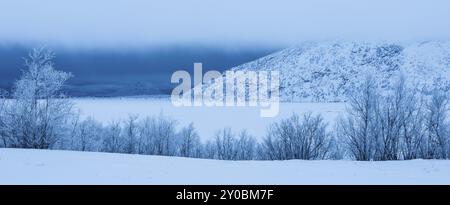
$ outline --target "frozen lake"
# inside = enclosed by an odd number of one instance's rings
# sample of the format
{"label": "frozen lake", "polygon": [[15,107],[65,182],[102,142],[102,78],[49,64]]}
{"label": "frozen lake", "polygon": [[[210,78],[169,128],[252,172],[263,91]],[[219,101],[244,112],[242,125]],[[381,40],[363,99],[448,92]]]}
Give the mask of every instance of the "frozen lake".
{"label": "frozen lake", "polygon": [[280,103],[280,108],[278,116],[271,118],[264,118],[260,117],[260,107],[176,107],[172,105],[169,98],[136,98],[126,97],[122,98],[75,98],[76,107],[80,109],[82,117],[92,117],[97,120],[106,123],[115,120],[125,119],[130,115],[137,115],[141,118],[148,116],[162,115],[175,119],[181,127],[193,122],[202,139],[206,139],[212,137],[216,131],[225,127],[230,127],[235,133],[244,129],[257,138],[260,138],[265,135],[267,127],[271,124],[280,120],[288,117],[293,113],[301,114],[307,112],[320,113],[326,121],[330,123],[330,127],[334,125],[335,120],[345,109],[345,103]]}

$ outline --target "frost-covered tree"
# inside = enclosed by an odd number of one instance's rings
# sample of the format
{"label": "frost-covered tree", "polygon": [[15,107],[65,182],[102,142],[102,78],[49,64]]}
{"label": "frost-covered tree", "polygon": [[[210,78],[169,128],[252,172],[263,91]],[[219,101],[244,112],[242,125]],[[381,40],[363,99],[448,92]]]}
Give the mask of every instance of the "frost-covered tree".
{"label": "frost-covered tree", "polygon": [[180,141],[181,139],[179,150],[179,156],[186,157],[194,157],[198,158],[201,157],[201,145],[200,141],[199,136],[193,125],[193,123],[191,123],[186,127],[182,128],[179,134],[180,136]]}
{"label": "frost-covered tree", "polygon": [[102,124],[96,121],[92,118],[88,118],[80,122],[75,125],[70,141],[71,141],[70,146],[65,149],[84,151],[100,151],[102,146],[102,140],[104,139],[105,131]]}
{"label": "frost-covered tree", "polygon": [[379,124],[380,129],[379,130],[382,141],[378,146],[379,153],[378,160],[416,159],[422,156],[421,151],[424,140],[425,130],[423,108],[424,100],[420,94],[420,90],[415,87],[407,87],[407,79],[401,74],[394,84],[394,87],[392,93],[383,97],[380,103],[378,114]]}
{"label": "frost-covered tree", "polygon": [[217,159],[217,149],[216,145],[213,140],[208,140],[203,147],[203,158],[210,159]]}
{"label": "frost-covered tree", "polygon": [[161,115],[157,117],[148,117],[143,120],[140,124],[139,131],[140,138],[139,147],[139,153],[145,154],[156,155],[160,155],[173,156],[177,154],[177,149],[179,141],[176,131],[176,121]]}
{"label": "frost-covered tree", "polygon": [[446,158],[448,151],[448,139],[446,119],[447,97],[444,93],[434,93],[429,103],[425,106],[425,97],[420,90],[412,86],[408,87],[406,80],[401,74],[394,84],[393,88],[382,94],[378,93],[375,87],[376,83],[368,78],[361,90],[357,91],[350,97],[349,108],[344,119],[340,119],[337,133],[346,140],[347,147],[351,158],[358,160],[391,160],[425,158]]}
{"label": "frost-covered tree", "polygon": [[397,89],[394,92],[394,93],[384,97],[379,97],[380,101],[376,104],[376,117],[372,118],[373,124],[377,128],[373,130],[375,136],[377,136],[375,144],[375,153],[374,160],[397,160],[399,152],[401,124],[400,121],[403,116],[403,111],[402,107],[404,103],[404,90],[402,85],[399,85]]}
{"label": "frost-covered tree", "polygon": [[70,73],[56,70],[52,61],[54,58],[54,53],[50,50],[43,48],[33,49],[33,50],[25,60],[26,69],[23,71],[22,76],[15,84],[12,93],[12,102],[7,104],[5,123],[5,133],[8,139],[7,146],[11,147],[30,148],[45,149],[52,148],[70,129],[68,125],[73,113],[73,109],[72,102],[65,97],[61,91],[66,81],[71,77]]}
{"label": "frost-covered tree", "polygon": [[177,148],[177,144],[179,141],[177,138],[175,126],[176,126],[176,121],[173,120],[163,116],[159,116],[156,121],[157,121],[157,128],[156,132],[157,142],[157,154],[159,155],[174,156],[176,153]]}
{"label": "frost-covered tree", "polygon": [[140,121],[138,130],[139,132],[138,153],[140,154],[144,154],[148,155],[152,154],[156,154],[156,144],[155,146],[156,140],[155,141],[156,135],[155,137],[156,124],[155,119],[148,117],[147,117]]}
{"label": "frost-covered tree", "polygon": [[130,115],[124,124],[124,148],[123,152],[126,153],[133,154],[138,153],[138,149],[139,143],[138,145],[139,140],[138,129],[138,117],[134,115]]}
{"label": "frost-covered tree", "polygon": [[418,91],[416,88],[407,86],[405,77],[401,74],[395,81],[392,89],[386,94],[379,97],[379,101],[376,108],[376,131],[379,138],[376,144],[376,152],[374,160],[387,160],[410,159],[414,159],[420,157],[420,147],[423,142],[424,130],[423,102],[422,98],[417,95]]}
{"label": "frost-covered tree", "polygon": [[113,121],[106,126],[101,150],[104,152],[117,153],[119,153],[123,151],[123,146],[124,142],[122,134],[122,127],[120,122],[117,121]]}
{"label": "frost-covered tree", "polygon": [[236,147],[237,152],[236,156],[236,160],[252,160],[256,158],[256,152],[257,144],[255,139],[245,130],[243,130],[239,135],[235,145]]}
{"label": "frost-covered tree", "polygon": [[236,160],[237,155],[236,140],[230,128],[224,128],[216,133],[214,142],[216,147],[215,149],[217,153],[216,152],[217,159],[224,160]]}
{"label": "frost-covered tree", "polygon": [[448,118],[449,100],[448,93],[439,90],[435,90],[432,94],[431,99],[427,106],[428,111],[427,114],[427,145],[426,158],[443,159],[449,158],[450,144],[450,136],[449,123],[447,122]]}
{"label": "frost-covered tree", "polygon": [[359,90],[348,96],[348,106],[346,116],[338,120],[338,132],[340,137],[344,139],[351,158],[363,161],[374,160],[378,141],[379,139],[378,132],[377,105],[380,101],[379,100],[380,96],[377,90],[377,85],[373,77],[367,76],[364,82],[361,86]]}
{"label": "frost-covered tree", "polygon": [[329,157],[331,139],[329,134],[326,130],[327,124],[325,123],[320,115],[313,115],[310,113],[305,113],[301,119],[298,115],[294,114],[289,118],[281,121],[270,126],[268,134],[263,144],[265,151],[266,158],[273,160],[302,159],[308,160],[317,159],[325,159]]}
{"label": "frost-covered tree", "polygon": [[376,126],[376,135],[378,136],[378,140],[376,143],[376,151],[374,159],[377,160],[397,160],[401,157],[402,140],[404,136],[407,139],[414,139],[415,137],[413,132],[418,130],[409,130],[412,118],[417,114],[417,108],[418,110],[416,99],[412,92],[406,86],[406,80],[402,74],[399,77],[395,82],[392,90],[383,96],[378,97],[379,100],[376,107],[376,116],[374,119]]}

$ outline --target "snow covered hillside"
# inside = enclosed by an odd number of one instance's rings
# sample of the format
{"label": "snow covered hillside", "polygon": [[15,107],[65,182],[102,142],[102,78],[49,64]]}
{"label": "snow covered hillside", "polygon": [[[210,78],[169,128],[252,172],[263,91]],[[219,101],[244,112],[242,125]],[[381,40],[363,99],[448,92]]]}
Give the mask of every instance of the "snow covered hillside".
{"label": "snow covered hillside", "polygon": [[12,149],[0,149],[0,184],[450,184],[450,160],[424,160],[402,161],[368,162],[344,161],[304,161],[300,160],[280,161],[225,161],[154,156],[83,152],[48,150]]}
{"label": "snow covered hillside", "polygon": [[325,42],[307,43],[292,47],[242,65],[232,68],[232,70],[279,70],[281,74],[280,84],[280,90],[281,99],[285,101],[320,101],[325,102],[345,100],[345,95],[357,90],[359,84],[365,77],[367,72],[372,73],[379,82],[381,88],[388,88],[392,85],[393,77],[398,73],[404,73],[411,84],[415,84],[419,87],[428,90],[436,86],[450,91],[450,42],[439,42],[435,41],[405,44],[384,42],[385,43],[345,42],[335,41]]}

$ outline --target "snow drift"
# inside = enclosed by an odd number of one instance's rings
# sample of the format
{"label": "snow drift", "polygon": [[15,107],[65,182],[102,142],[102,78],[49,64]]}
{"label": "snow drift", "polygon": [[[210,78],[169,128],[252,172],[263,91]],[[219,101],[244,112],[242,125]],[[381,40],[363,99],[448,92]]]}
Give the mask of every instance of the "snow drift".
{"label": "snow drift", "polygon": [[367,162],[345,161],[304,161],[300,160],[278,161],[225,161],[156,156],[65,151],[49,150],[14,149],[0,149],[0,184],[245,184],[382,184],[450,184],[450,160],[423,160],[401,161]]}

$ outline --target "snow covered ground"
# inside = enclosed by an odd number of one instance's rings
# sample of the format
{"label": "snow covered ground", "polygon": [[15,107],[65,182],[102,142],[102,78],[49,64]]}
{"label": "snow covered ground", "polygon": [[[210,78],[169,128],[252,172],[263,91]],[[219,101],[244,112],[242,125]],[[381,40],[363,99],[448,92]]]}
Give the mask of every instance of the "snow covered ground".
{"label": "snow covered ground", "polygon": [[450,160],[424,160],[402,161],[370,162],[342,161],[304,161],[300,160],[280,161],[225,161],[154,156],[83,152],[48,150],[3,149],[0,152],[0,184],[273,184],[277,185],[282,184],[450,184]]}
{"label": "snow covered ground", "polygon": [[137,114],[141,117],[158,115],[161,113],[174,119],[182,126],[188,125],[192,121],[202,140],[210,138],[221,128],[229,127],[236,132],[245,129],[251,134],[260,139],[265,135],[267,127],[272,123],[277,122],[292,115],[293,112],[300,114],[310,111],[314,113],[321,113],[326,121],[333,125],[334,121],[345,109],[345,104],[341,103],[292,103],[284,102],[280,103],[280,107],[279,116],[272,118],[260,118],[260,107],[208,107],[204,106],[200,107],[174,107],[171,103],[169,98],[123,97],[125,98],[78,98],[74,99],[76,105],[81,111],[81,116],[86,117],[90,116],[95,119],[105,123],[115,120],[125,119],[131,114]]}

